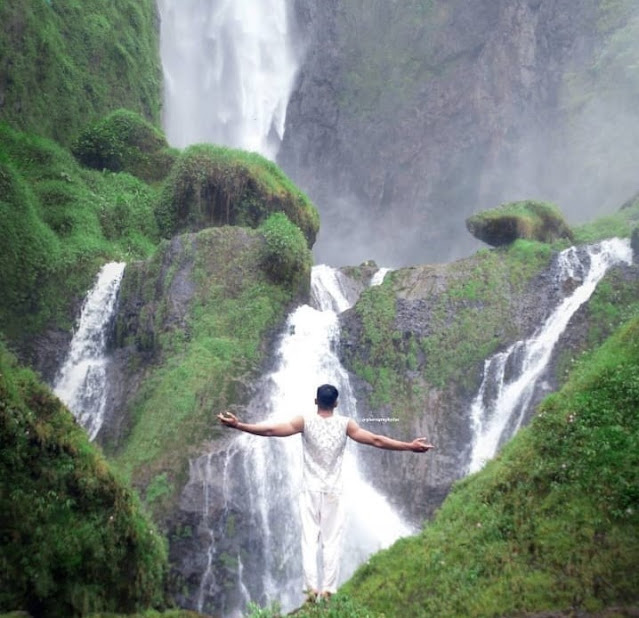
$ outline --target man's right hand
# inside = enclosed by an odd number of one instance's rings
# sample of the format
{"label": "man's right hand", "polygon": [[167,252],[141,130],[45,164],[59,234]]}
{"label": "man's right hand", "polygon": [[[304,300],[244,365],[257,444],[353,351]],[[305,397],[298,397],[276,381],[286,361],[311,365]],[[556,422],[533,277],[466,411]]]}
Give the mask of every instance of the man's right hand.
{"label": "man's right hand", "polygon": [[411,444],[411,450],[414,452],[426,452],[429,450],[434,448],[433,444],[429,444],[427,438],[416,438]]}
{"label": "man's right hand", "polygon": [[217,415],[217,417],[223,425],[228,426],[226,427],[236,428],[239,423],[239,421],[235,415],[229,412],[224,412]]}

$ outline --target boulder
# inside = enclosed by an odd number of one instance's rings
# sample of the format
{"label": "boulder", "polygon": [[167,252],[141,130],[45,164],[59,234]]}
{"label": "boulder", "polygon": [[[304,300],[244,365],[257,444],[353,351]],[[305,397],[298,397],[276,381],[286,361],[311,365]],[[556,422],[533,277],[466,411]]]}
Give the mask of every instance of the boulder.
{"label": "boulder", "polygon": [[226,225],[233,225],[256,228],[274,212],[283,212],[289,220],[302,230],[309,248],[314,244],[319,227],[319,217],[315,208],[310,201],[284,174],[277,165],[257,154],[218,146],[201,144],[189,147],[183,151],[173,167],[164,187],[156,212],[157,221],[162,234],[168,238],[178,233]]}
{"label": "boulder", "polygon": [[549,203],[529,200],[504,204],[496,208],[484,211],[470,217],[466,221],[467,228],[476,238],[493,246],[500,246],[507,245],[518,239],[534,240],[548,243],[560,239],[573,239],[573,234],[558,208],[554,205]]}
{"label": "boulder", "polygon": [[100,170],[106,169],[115,172],[127,172],[147,182],[154,182],[166,177],[176,157],[176,152],[170,148],[163,133],[137,113],[125,109],[121,109],[113,112],[98,122],[86,128],[80,135],[73,147],[73,153],[84,166]]}

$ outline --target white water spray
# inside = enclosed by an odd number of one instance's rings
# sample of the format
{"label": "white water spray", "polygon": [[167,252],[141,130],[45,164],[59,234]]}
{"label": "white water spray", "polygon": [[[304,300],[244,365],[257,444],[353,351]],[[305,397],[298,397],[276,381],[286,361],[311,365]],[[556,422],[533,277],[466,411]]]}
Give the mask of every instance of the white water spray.
{"label": "white water spray", "polygon": [[102,426],[106,401],[107,386],[106,375],[106,341],[107,327],[112,317],[119,288],[126,263],[114,263],[105,264],[98,274],[96,282],[85,299],[77,329],[74,333],[67,358],[60,371],[54,386],[54,392],[64,402],[88,433],[90,441],[94,439]]}
{"label": "white water spray", "polygon": [[378,270],[373,276],[370,283],[370,286],[377,286],[381,285],[384,281],[387,273],[391,271],[392,269],[384,267]]}
{"label": "white water spray", "polygon": [[555,345],[574,314],[584,302],[590,298],[598,283],[610,267],[618,263],[632,264],[632,250],[628,240],[610,239],[586,248],[586,260],[582,261],[576,248],[572,247],[559,254],[557,269],[557,280],[560,285],[574,278],[583,282],[555,309],[542,326],[530,339],[517,342],[505,351],[497,354],[485,361],[483,381],[471,408],[471,418],[475,435],[468,472],[475,472],[482,468],[485,462],[495,456],[498,449],[504,442],[514,435],[521,425],[534,393],[536,384],[546,368]]}
{"label": "white water spray", "polygon": [[161,57],[164,75],[164,124],[168,140],[173,146],[182,147],[195,143],[209,142],[261,153],[268,158],[274,159],[284,133],[286,109],[297,68],[297,61],[291,45],[291,27],[287,0],[158,0],[161,23]]}
{"label": "white water spray", "polygon": [[[238,585],[242,591],[252,590],[252,600],[264,605],[274,601],[281,603],[284,612],[300,604],[303,598],[298,501],[302,478],[302,445],[300,436],[277,439],[241,434],[232,446],[242,453],[242,469],[229,467],[228,474],[243,474],[249,489],[249,510],[259,528],[260,552],[254,556],[252,565],[245,561],[238,570]],[[256,419],[287,420],[296,415],[314,413],[315,409],[313,402],[318,384],[335,383],[340,391],[337,411],[346,416],[357,417],[357,410],[348,375],[336,356],[335,349],[339,341],[338,312],[351,306],[340,289],[338,272],[326,266],[316,266],[312,273],[312,294],[316,308],[306,305],[297,308],[289,317],[286,330],[279,347],[277,368],[266,380],[264,392],[251,405]],[[364,481],[357,466],[356,453],[348,447],[344,459],[344,498],[349,518],[342,555],[340,581],[344,581],[373,553],[391,544],[398,538],[413,532],[393,510],[385,498]],[[206,594],[200,594],[198,609],[206,608]],[[242,608],[236,608],[231,615],[240,615]],[[226,479],[225,486],[231,485],[231,479]]]}

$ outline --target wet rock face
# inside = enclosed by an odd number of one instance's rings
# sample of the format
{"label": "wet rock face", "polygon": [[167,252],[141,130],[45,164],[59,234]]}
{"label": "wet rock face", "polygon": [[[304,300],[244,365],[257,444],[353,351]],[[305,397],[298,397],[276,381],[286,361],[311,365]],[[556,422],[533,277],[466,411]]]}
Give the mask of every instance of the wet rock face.
{"label": "wet rock face", "polygon": [[564,141],[555,137],[567,128],[571,119],[560,104],[566,74],[586,68],[598,46],[597,1],[583,0],[569,6],[552,0],[482,0],[471,3],[432,3],[431,13],[407,17],[412,9],[384,2],[362,8],[365,14],[333,1],[296,0],[297,12],[307,50],[287,111],[286,132],[278,158],[281,165],[310,196],[322,211],[322,235],[315,250],[320,254],[329,234],[346,236],[350,213],[355,212],[360,225],[372,227],[366,239],[373,252],[367,257],[386,257],[385,263],[405,264],[458,257],[476,245],[464,232],[464,219],[474,212],[519,197],[544,197],[578,213],[588,195],[560,195],[557,177],[568,174]]}
{"label": "wet rock face", "polygon": [[196,289],[191,276],[193,268],[196,248],[196,235],[186,235],[173,238],[166,246],[155,261],[133,263],[126,267],[120,290],[110,343],[110,357],[107,369],[107,382],[109,386],[103,425],[98,435],[98,442],[118,445],[129,429],[130,420],[124,412],[138,391],[145,377],[146,367],[156,359],[158,338],[162,331],[185,327],[187,314]]}
{"label": "wet rock face", "polygon": [[[489,312],[508,316],[493,334],[499,339],[494,351],[503,350],[516,341],[532,335],[566,294],[564,287],[554,274],[555,257],[549,267],[530,279],[523,289],[514,291],[506,281],[493,294],[495,301],[491,304],[479,300],[460,299],[443,305],[437,300],[450,294],[460,277],[477,271],[478,258],[469,258],[463,266],[439,265],[401,269],[393,274],[392,286],[395,296],[395,312],[393,323],[400,359],[393,378],[401,385],[393,390],[393,400],[380,404],[371,385],[358,377],[352,378],[362,426],[371,431],[403,440],[426,436],[437,448],[425,454],[384,451],[368,447],[360,447],[366,478],[411,522],[418,526],[433,513],[446,496],[452,483],[466,475],[473,437],[470,415],[471,405],[482,379],[484,357],[463,369],[462,374],[440,386],[429,384],[427,377],[429,358],[421,352],[409,363],[409,353],[402,351],[402,341],[421,341],[433,335],[444,323],[453,329],[457,316],[479,302],[478,329],[482,330],[481,315],[489,325]],[[340,359],[350,372],[367,365],[377,366],[367,355],[367,335],[362,316],[357,307],[340,315],[341,335]],[[533,400],[533,405],[550,390],[556,389],[562,376],[557,374],[557,359],[562,355],[562,346],[558,345],[544,380],[538,381],[539,392]],[[579,339],[583,342],[588,326],[588,320],[575,320],[575,326],[566,330],[565,340]],[[459,354],[463,354],[464,338],[458,341]]]}

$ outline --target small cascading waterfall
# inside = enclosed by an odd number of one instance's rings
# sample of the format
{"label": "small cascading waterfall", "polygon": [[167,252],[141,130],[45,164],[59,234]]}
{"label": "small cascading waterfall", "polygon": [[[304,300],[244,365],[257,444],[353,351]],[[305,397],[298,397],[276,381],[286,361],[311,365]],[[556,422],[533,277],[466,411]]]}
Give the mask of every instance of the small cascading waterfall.
{"label": "small cascading waterfall", "polygon": [[83,305],[78,325],[73,335],[68,355],[60,370],[54,385],[54,392],[68,407],[80,423],[88,432],[90,441],[94,439],[102,426],[107,392],[106,365],[106,349],[107,329],[115,307],[117,295],[126,263],[114,262],[103,266],[92,289],[88,293]]}
{"label": "small cascading waterfall", "polygon": [[[234,439],[224,472],[224,487],[239,486],[227,475],[242,475],[248,491],[244,510],[250,513],[251,527],[257,530],[260,547],[252,546],[250,562],[237,559],[237,586],[241,591],[235,598],[245,602],[250,599],[261,604],[278,601],[285,612],[302,602],[302,570],[297,499],[301,485],[302,444],[300,436],[278,439],[241,434]],[[357,410],[348,375],[336,356],[335,348],[339,340],[338,313],[351,306],[340,290],[340,273],[324,265],[314,267],[312,275],[312,296],[314,307],[301,305],[290,316],[279,346],[277,369],[264,380],[264,387],[250,406],[256,419],[287,420],[298,414],[311,414],[315,412],[314,398],[317,385],[334,382],[340,390],[338,409],[340,414],[356,418]],[[358,468],[355,450],[348,447],[344,459],[344,497],[349,518],[342,555],[341,580],[345,580],[373,553],[391,544],[398,538],[414,532],[393,510],[385,498],[364,481]],[[209,595],[213,593],[213,575],[209,569],[203,578],[196,607],[201,611],[209,608]],[[211,533],[208,565],[217,536],[224,532],[215,530],[215,522],[209,522]],[[244,607],[224,607],[225,616],[239,616]],[[233,500],[224,489],[225,500]],[[218,470],[210,473],[220,475]]]}
{"label": "small cascading waterfall", "polygon": [[559,254],[556,269],[556,278],[559,286],[571,280],[582,282],[563,300],[531,338],[516,343],[485,361],[483,381],[471,407],[471,419],[474,430],[474,439],[468,470],[471,474],[482,468],[485,462],[495,456],[499,447],[514,435],[521,425],[535,392],[535,388],[550,360],[553,349],[575,312],[590,298],[598,283],[610,267],[618,263],[632,263],[632,252],[629,241],[610,239],[581,250],[572,247]]}
{"label": "small cascading waterfall", "polygon": [[164,77],[164,126],[169,142],[178,148],[195,143],[209,142],[257,152],[273,160],[283,137],[287,104],[297,69],[297,60],[291,42],[290,0],[158,0],[161,23],[161,55]]}
{"label": "small cascading waterfall", "polygon": [[374,274],[370,282],[370,286],[376,286],[381,285],[384,281],[386,274],[393,269],[382,267]]}

